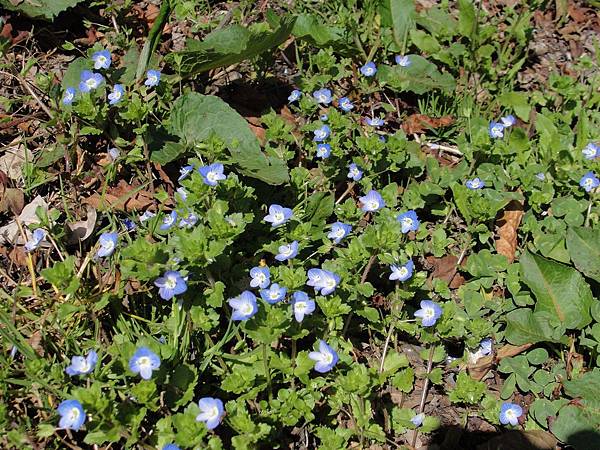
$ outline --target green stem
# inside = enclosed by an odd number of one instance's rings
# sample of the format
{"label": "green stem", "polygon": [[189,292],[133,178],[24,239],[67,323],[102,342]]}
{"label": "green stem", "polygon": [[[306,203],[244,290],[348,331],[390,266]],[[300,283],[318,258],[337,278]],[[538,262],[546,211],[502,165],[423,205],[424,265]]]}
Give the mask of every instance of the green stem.
{"label": "green stem", "polygon": [[272,386],[271,381],[271,377],[270,373],[268,355],[267,344],[263,343],[262,345],[263,359],[265,374],[267,382],[269,403],[273,400]]}

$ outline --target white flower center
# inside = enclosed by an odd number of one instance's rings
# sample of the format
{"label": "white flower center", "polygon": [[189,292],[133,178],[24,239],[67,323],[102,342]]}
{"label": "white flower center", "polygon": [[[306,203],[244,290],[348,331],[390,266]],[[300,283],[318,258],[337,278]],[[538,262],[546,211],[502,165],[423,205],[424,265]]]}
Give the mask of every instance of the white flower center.
{"label": "white flower center", "polygon": [[104,65],[106,61],[106,58],[103,56],[101,55],[97,57],[97,63],[100,65]]}
{"label": "white flower center", "polygon": [[247,315],[251,313],[253,309],[252,305],[249,303],[245,303],[241,305],[239,309],[244,315]]}
{"label": "white flower center", "polygon": [[408,272],[407,268],[403,266],[398,270],[398,274],[402,277],[406,276],[408,273]]}
{"label": "white flower center", "polygon": [[97,84],[95,79],[94,78],[90,78],[85,82],[87,86],[91,89],[92,89],[96,88]]}
{"label": "white flower center", "polygon": [[273,300],[277,299],[279,297],[280,293],[280,291],[278,290],[271,290],[269,294],[269,297]]}
{"label": "white flower center", "polygon": [[336,282],[335,279],[331,278],[328,278],[325,282],[326,287],[331,288],[335,287],[336,286]]}
{"label": "white flower center", "polygon": [[219,416],[219,411],[217,407],[215,406],[208,411],[206,413],[210,419],[213,419]]}
{"label": "white flower center", "polygon": [[329,364],[333,361],[333,355],[330,353],[324,353],[323,356],[323,361]]}
{"label": "white flower center", "polygon": [[327,97],[323,94],[319,94],[318,99],[320,100],[318,101],[323,103],[327,101]]}
{"label": "white flower center", "polygon": [[413,220],[411,218],[407,217],[406,217],[402,219],[402,222],[405,227],[412,227],[413,223]]}
{"label": "white flower center", "polygon": [[512,419],[517,418],[515,411],[512,409],[508,409],[505,414],[507,418]]}
{"label": "white flower center", "polygon": [[292,254],[292,250],[291,246],[287,245],[289,246],[284,246],[281,253],[285,256],[288,256]]}
{"label": "white flower center", "polygon": [[169,276],[165,282],[165,287],[167,287],[169,289],[173,289],[175,288],[177,284],[177,280],[175,277],[171,276]]}
{"label": "white flower center", "polygon": [[113,241],[112,240],[108,240],[104,242],[103,242],[102,246],[106,251],[110,251],[114,249],[115,245]]}
{"label": "white flower center", "polygon": [[81,413],[80,413],[79,409],[75,408],[73,408],[69,411],[68,416],[70,421],[73,422],[77,421],[79,418]]}
{"label": "white flower center", "polygon": [[343,228],[339,227],[334,233],[336,237],[340,238],[344,237],[345,233],[345,230]]}
{"label": "white flower center", "polygon": [[593,180],[591,178],[587,178],[584,182],[584,186],[589,188],[593,187]]}
{"label": "white flower center", "polygon": [[432,318],[435,316],[435,312],[433,308],[431,308],[427,307],[429,308],[424,308],[424,314],[425,318]]}
{"label": "white flower center", "polygon": [[150,367],[151,364],[150,359],[149,357],[143,356],[138,359],[138,365],[140,368],[149,367]]}
{"label": "white flower center", "polygon": [[213,171],[209,171],[207,174],[206,178],[211,182],[215,182],[217,177],[217,174]]}
{"label": "white flower center", "polygon": [[379,203],[375,200],[371,200],[367,202],[367,206],[370,210],[374,210],[378,209],[379,205]]}
{"label": "white flower center", "polygon": [[148,77],[148,81],[152,84],[156,83],[157,81],[157,77],[154,75],[149,75]]}
{"label": "white flower center", "polygon": [[284,218],[284,214],[282,212],[278,212],[273,215],[275,222],[283,222]]}
{"label": "white flower center", "polygon": [[300,301],[301,302],[296,302],[294,306],[295,310],[299,312],[303,312],[307,309],[307,305],[306,302]]}
{"label": "white flower center", "polygon": [[261,285],[265,280],[266,282],[266,275],[265,277],[264,273],[260,272],[255,277],[255,278]]}
{"label": "white flower center", "polygon": [[91,369],[91,365],[89,364],[88,360],[84,358],[81,364],[80,368],[80,372],[87,372]]}

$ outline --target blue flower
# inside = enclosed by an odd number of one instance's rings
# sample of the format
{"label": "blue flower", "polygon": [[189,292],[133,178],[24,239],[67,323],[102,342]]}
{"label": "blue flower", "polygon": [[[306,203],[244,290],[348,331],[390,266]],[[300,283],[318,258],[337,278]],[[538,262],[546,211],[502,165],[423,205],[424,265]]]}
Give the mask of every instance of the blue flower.
{"label": "blue flower", "polygon": [[333,292],[339,284],[341,280],[340,276],[332,272],[326,270],[320,269],[311,269],[307,271],[308,278],[307,285],[315,288],[315,293],[320,291],[320,295],[324,296],[329,294]]}
{"label": "blue flower", "polygon": [[222,400],[210,397],[206,397],[199,400],[198,405],[201,413],[196,416],[196,421],[205,423],[206,427],[211,430],[217,427],[220,423],[224,415],[224,410]]}
{"label": "blue flower", "polygon": [[586,193],[591,191],[600,185],[600,181],[595,175],[593,172],[589,171],[582,177],[579,183],[581,187],[585,189]]}
{"label": "blue flower", "polygon": [[159,84],[161,76],[161,72],[158,70],[151,70],[153,69],[146,71],[146,79],[144,83],[146,86],[151,87],[157,86]]}
{"label": "blue flower", "polygon": [[178,178],[178,182],[179,182],[185,179],[192,173],[194,169],[194,165],[187,165],[180,168],[180,175]]}
{"label": "blue flower", "polygon": [[94,63],[94,70],[104,69],[108,69],[110,67],[112,59],[110,52],[107,50],[104,50],[96,52],[92,55],[92,59]]}
{"label": "blue flower", "polygon": [[38,228],[33,231],[31,239],[25,243],[24,247],[26,252],[30,252],[38,248],[45,239],[47,234],[45,230],[41,228]]}
{"label": "blue flower", "polygon": [[270,269],[266,266],[259,266],[253,267],[250,271],[251,280],[249,285],[254,288],[258,287],[263,289],[269,286],[270,282]]}
{"label": "blue flower", "polygon": [[237,297],[229,299],[228,304],[233,308],[232,319],[234,321],[243,321],[247,320],[256,314],[258,310],[257,301],[256,296],[252,292],[245,290]]}
{"label": "blue flower", "polygon": [[376,127],[376,128],[384,125],[384,123],[385,123],[383,119],[376,117],[372,117],[374,118],[366,118],[365,121],[369,126]]}
{"label": "blue flower", "polygon": [[403,234],[405,234],[411,231],[417,231],[419,227],[420,222],[416,213],[413,209],[406,212],[397,216],[397,220],[401,225],[401,230]]}
{"label": "blue flower", "polygon": [[223,164],[219,163],[213,163],[212,165],[200,167],[198,170],[200,174],[203,178],[203,182],[207,185],[212,186],[216,186],[219,181],[227,179],[223,172],[224,168]]}
{"label": "blue flower", "polygon": [[410,56],[402,55],[399,55],[395,56],[395,61],[399,66],[404,67],[409,67],[412,63],[409,57]]}
{"label": "blue flower", "polygon": [[418,427],[421,426],[425,417],[425,414],[423,413],[419,413],[421,414],[417,414],[410,419],[414,426]]}
{"label": "blue flower", "polygon": [[540,181],[545,181],[546,177],[546,175],[542,172],[539,173],[534,176]]}
{"label": "blue flower", "polygon": [[328,120],[328,116],[327,114],[323,114],[320,116],[320,120],[324,122],[327,122]]}
{"label": "blue flower", "polygon": [[79,430],[85,421],[86,417],[83,407],[79,401],[72,399],[74,400],[66,400],[60,403],[57,408],[57,412],[61,417],[59,421],[59,428],[64,429],[71,429],[77,431]]}
{"label": "blue flower", "polygon": [[501,123],[492,121],[489,125],[489,136],[494,139],[502,138],[504,135],[504,125]]}
{"label": "blue flower", "polygon": [[364,196],[359,198],[359,200],[362,205],[361,210],[365,212],[374,212],[384,207],[385,203],[383,199],[379,193],[374,190],[372,190]]}
{"label": "blue flower", "polygon": [[316,156],[320,158],[325,159],[329,157],[331,153],[331,146],[328,144],[323,143],[319,143],[317,146]]}
{"label": "blue flower", "polygon": [[159,229],[164,231],[168,230],[175,224],[178,217],[178,215],[176,211],[172,211],[171,213],[163,218],[163,221]]}
{"label": "blue flower", "polygon": [[597,145],[593,143],[588,143],[588,144],[583,150],[582,148],[582,153],[585,159],[590,160],[592,160],[600,156],[600,146]]}
{"label": "blue flower", "polygon": [[176,189],[176,192],[179,196],[182,202],[184,202],[187,200],[188,194],[184,187],[180,187]]}
{"label": "blue flower", "polygon": [[318,103],[323,104],[327,104],[331,103],[332,99],[332,95],[330,90],[325,88],[322,88],[313,92],[313,96]]}
{"label": "blue flower", "polygon": [[338,221],[331,225],[331,231],[327,235],[328,238],[333,239],[334,244],[337,244],[352,231],[352,226]]}
{"label": "blue flower", "polygon": [[422,319],[422,326],[427,327],[433,326],[436,322],[442,315],[442,308],[436,303],[430,300],[424,300],[419,303],[421,308],[414,313],[414,316]]}
{"label": "blue flower", "polygon": [[310,314],[314,312],[315,308],[315,304],[314,300],[310,299],[306,293],[302,291],[296,291],[292,296],[292,308],[295,318],[298,323],[302,322],[305,316]]}
{"label": "blue flower", "polygon": [[112,91],[108,96],[110,106],[111,105],[113,105],[121,101],[124,94],[124,89],[122,85],[120,84],[115,84]]}
{"label": "blue flower", "polygon": [[181,450],[176,444],[170,443],[162,447],[162,450]]}
{"label": "blue flower", "polygon": [[106,257],[111,255],[114,251],[116,247],[118,239],[118,233],[114,232],[110,233],[102,233],[98,240],[99,248],[96,254],[96,257]]}
{"label": "blue flower", "polygon": [[149,380],[152,376],[152,372],[159,369],[161,361],[159,356],[146,347],[140,347],[135,352],[129,361],[129,367],[132,372],[141,376],[145,380]]}
{"label": "blue flower", "polygon": [[324,340],[319,340],[319,352],[313,352],[315,351],[309,353],[309,358],[315,362],[315,366],[314,368],[317,372],[324,373],[328,372],[335,366],[339,359],[337,354],[334,349],[329,346]]}
{"label": "blue flower", "polygon": [[294,102],[301,98],[302,92],[298,90],[293,90],[289,96],[288,97],[288,102]]}
{"label": "blue flower", "polygon": [[293,211],[289,208],[282,207],[282,206],[277,204],[273,204],[269,206],[269,214],[264,217],[264,221],[271,223],[272,228],[276,227],[285,223],[292,217]]}
{"label": "blue flower", "polygon": [[268,289],[261,289],[260,294],[261,298],[270,304],[274,304],[279,302],[283,300],[287,293],[287,288],[281,287],[277,283],[273,283]]}
{"label": "blue flower", "polygon": [[110,157],[112,161],[113,161],[117,160],[120,156],[120,152],[117,148],[113,147],[113,148],[108,149],[108,154]]}
{"label": "blue flower", "polygon": [[475,178],[471,180],[467,180],[465,183],[466,187],[471,190],[477,190],[481,189],[485,187],[485,182],[478,177]]}
{"label": "blue flower", "polygon": [[144,222],[156,216],[156,214],[150,211],[145,211],[139,218],[140,222]]}
{"label": "blue flower", "polygon": [[293,241],[292,243],[283,245],[278,248],[279,253],[275,257],[275,259],[281,262],[294,258],[298,253],[298,241]]}
{"label": "blue flower", "polygon": [[79,86],[80,91],[86,93],[99,87],[103,83],[104,79],[102,75],[88,70],[84,70],[81,74]]}
{"label": "blue flower", "polygon": [[480,344],[479,351],[481,355],[488,355],[492,353],[493,342],[491,338],[485,338],[480,341]]}
{"label": "blue flower", "polygon": [[329,137],[331,131],[329,126],[327,125],[322,125],[322,127],[317,129],[313,131],[314,135],[313,141],[314,141],[318,142],[323,141]]}
{"label": "blue flower", "polygon": [[365,65],[360,68],[360,71],[364,76],[369,77],[374,76],[377,71],[377,69],[375,63],[371,61],[372,62],[367,62]]}
{"label": "blue flower", "polygon": [[126,218],[122,220],[123,225],[124,224],[127,231],[131,231],[135,230],[137,226],[136,225],[134,221],[129,218]]}
{"label": "blue flower", "polygon": [[344,112],[348,112],[354,108],[354,106],[350,99],[346,97],[343,97],[338,100],[338,104],[339,108],[343,110]]}
{"label": "blue flower", "polygon": [[178,271],[166,271],[163,277],[157,278],[154,282],[155,286],[159,288],[159,294],[162,299],[169,300],[175,296],[183,293],[187,291],[187,285],[185,280]]}
{"label": "blue flower", "polygon": [[504,402],[501,407],[499,418],[501,424],[510,424],[514,426],[517,426],[519,422],[519,418],[522,416],[523,412],[522,407],[514,403]]}
{"label": "blue flower", "polygon": [[362,178],[363,174],[362,170],[354,163],[351,163],[348,167],[349,171],[347,176],[348,178],[353,180],[354,181],[358,181]]}
{"label": "blue flower", "polygon": [[191,228],[197,223],[198,219],[197,215],[193,214],[195,213],[190,212],[187,217],[181,219],[179,223],[179,227],[182,228]]}
{"label": "blue flower", "polygon": [[72,87],[68,87],[65,91],[62,99],[62,103],[65,105],[70,105],[73,101],[75,97],[76,93],[76,89]]}
{"label": "blue flower", "polygon": [[90,351],[86,357],[82,356],[75,356],[71,358],[71,364],[65,370],[66,373],[71,376],[78,375],[82,375],[91,373],[94,369],[98,359],[97,353],[94,350]]}
{"label": "blue flower", "polygon": [[501,116],[500,121],[504,127],[504,128],[508,128],[512,126],[516,123],[516,118],[512,115],[507,115],[509,116],[502,117]]}
{"label": "blue flower", "polygon": [[414,265],[413,261],[409,260],[405,265],[400,266],[392,265],[391,267],[392,273],[389,277],[389,280],[403,282],[411,278],[413,273]]}

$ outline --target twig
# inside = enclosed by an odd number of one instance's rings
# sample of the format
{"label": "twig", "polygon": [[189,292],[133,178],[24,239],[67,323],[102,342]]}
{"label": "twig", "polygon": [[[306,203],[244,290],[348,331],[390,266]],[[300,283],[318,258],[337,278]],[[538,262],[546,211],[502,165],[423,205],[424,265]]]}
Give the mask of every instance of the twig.
{"label": "twig", "polygon": [[[31,255],[28,251],[27,256],[27,263],[28,269],[30,273],[32,285],[33,296],[38,297],[36,276],[33,264],[33,260]],[[21,221],[17,215],[15,215],[15,221],[19,229],[21,235],[24,241],[27,241],[27,237],[24,231]]]}
{"label": "twig", "polygon": [[341,195],[335,203],[336,205],[340,203],[352,190],[355,184],[355,182],[350,182],[352,183],[349,183],[347,188]]}
{"label": "twig", "polygon": [[462,152],[456,148],[446,146],[434,143],[425,143],[428,147],[434,150],[442,150],[448,153],[450,153],[456,156],[463,156]]}
{"label": "twig", "polygon": [[[427,369],[427,376],[424,381],[423,389],[420,403],[419,408],[419,414],[423,413],[427,396],[429,385],[429,381],[430,381],[428,377],[432,370],[435,347],[433,344],[430,349],[428,360]],[[415,447],[418,434],[418,430],[415,429],[411,445],[413,448]]]}
{"label": "twig", "polygon": [[383,350],[380,364],[379,373],[383,373],[384,365],[384,363],[386,356],[390,340],[394,329],[395,324],[393,321],[390,325],[389,329],[384,346]]}

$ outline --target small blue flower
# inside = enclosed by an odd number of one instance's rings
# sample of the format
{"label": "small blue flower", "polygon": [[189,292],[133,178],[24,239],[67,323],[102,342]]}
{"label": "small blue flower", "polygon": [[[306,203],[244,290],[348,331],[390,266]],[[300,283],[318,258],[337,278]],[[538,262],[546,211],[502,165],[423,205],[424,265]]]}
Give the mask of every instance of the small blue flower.
{"label": "small blue flower", "polygon": [[133,373],[138,374],[145,380],[149,380],[152,376],[152,372],[159,369],[161,361],[159,356],[146,347],[140,347],[135,352],[129,361],[129,368]]}
{"label": "small blue flower", "polygon": [[172,211],[171,213],[163,218],[163,221],[160,227],[160,230],[164,231],[168,230],[176,223],[178,216],[177,212],[176,211]]}
{"label": "small blue flower", "polygon": [[512,126],[516,123],[516,118],[512,115],[507,115],[509,116],[502,117],[501,116],[500,121],[504,127],[504,128],[508,128]]}
{"label": "small blue flower", "polygon": [[94,63],[94,70],[104,69],[108,69],[110,67],[112,59],[110,52],[107,50],[104,50],[96,52],[92,55],[92,59]]}
{"label": "small blue flower", "polygon": [[108,152],[107,152],[111,159],[113,161],[117,160],[120,156],[120,151],[116,148],[115,147],[108,149]]}
{"label": "small blue flower", "polygon": [[93,350],[88,353],[87,357],[81,356],[75,356],[71,358],[71,364],[64,371],[70,376],[79,375],[83,375],[91,373],[94,369],[98,359],[97,353]]}
{"label": "small blue flower", "polygon": [[194,169],[194,165],[187,165],[180,168],[180,175],[178,179],[178,183],[185,179],[192,173]]}
{"label": "small blue flower", "polygon": [[293,211],[289,208],[282,207],[282,206],[277,204],[273,204],[269,206],[269,214],[264,217],[264,221],[271,223],[272,228],[276,227],[285,223],[293,216]]}
{"label": "small blue flower", "polygon": [[162,299],[169,300],[175,296],[183,293],[187,291],[187,285],[185,280],[178,271],[166,271],[163,277],[157,278],[154,282],[155,286],[159,288],[159,294]]}
{"label": "small blue flower", "polygon": [[224,410],[222,400],[210,397],[206,397],[199,400],[198,405],[201,413],[196,416],[196,421],[200,422],[204,422],[208,430],[211,430],[217,427],[220,423],[224,415]]}
{"label": "small blue flower", "polygon": [[120,84],[115,84],[112,91],[108,96],[110,106],[111,105],[113,105],[121,101],[125,92],[123,86]]}
{"label": "small blue flower", "polygon": [[258,287],[262,289],[268,287],[270,283],[270,272],[269,267],[265,266],[255,266],[250,271],[250,277],[252,278],[250,282],[250,286],[254,288]]}
{"label": "small blue flower", "polygon": [[416,213],[413,209],[406,212],[397,216],[397,220],[401,225],[401,230],[403,234],[405,234],[411,231],[417,231],[419,227],[420,222]]}
{"label": "small blue flower", "polygon": [[585,159],[590,160],[592,160],[600,156],[600,146],[597,145],[593,143],[588,143],[588,144],[583,150],[582,148],[582,153]]}
{"label": "small blue flower", "polygon": [[146,211],[141,215],[139,217],[140,222],[144,222],[156,216],[156,214],[150,211]]}
{"label": "small blue flower", "polygon": [[292,296],[292,308],[295,318],[298,323],[302,322],[305,316],[310,314],[314,312],[315,308],[315,301],[309,298],[305,292],[301,291],[296,291]]}
{"label": "small blue flower", "polygon": [[372,62],[367,62],[365,65],[360,68],[360,71],[364,76],[369,77],[373,76],[377,72],[377,68],[374,62],[370,61]]}
{"label": "small blue flower", "polygon": [[327,122],[328,120],[328,116],[327,114],[323,114],[320,116],[320,120],[323,122]]}
{"label": "small blue flower", "polygon": [[98,240],[99,248],[96,254],[96,257],[106,257],[111,255],[114,251],[116,247],[118,239],[118,233],[114,232],[110,233],[102,233]]}
{"label": "small blue flower", "polygon": [[421,414],[417,414],[410,419],[414,426],[419,427],[421,426],[425,417],[425,414],[423,413],[419,413]]}
{"label": "small blue flower", "polygon": [[260,290],[260,295],[263,300],[270,304],[274,304],[279,302],[283,300],[287,293],[287,288],[279,286],[277,283],[273,283],[268,289],[264,289]]}
{"label": "small blue flower", "polygon": [[81,74],[79,87],[80,91],[86,93],[99,87],[103,83],[104,79],[102,75],[88,70],[84,70]]}
{"label": "small blue flower", "polygon": [[385,206],[385,202],[380,194],[376,190],[371,190],[364,196],[359,198],[359,200],[362,205],[361,210],[364,212],[374,212],[384,207]]}
{"label": "small blue flower", "polygon": [[339,284],[341,280],[340,276],[332,272],[326,270],[320,269],[311,269],[307,271],[308,278],[307,285],[315,288],[315,292],[319,293],[324,296],[329,294],[333,292]]}
{"label": "small blue flower", "polygon": [[57,412],[61,417],[59,421],[59,429],[69,429],[78,431],[84,423],[86,418],[85,412],[80,402],[74,399],[72,400],[66,400],[60,403],[57,408]]}
{"label": "small blue flower", "polygon": [[151,70],[153,69],[146,71],[146,79],[144,83],[146,86],[151,87],[157,86],[159,84],[161,76],[161,72],[157,70]]}
{"label": "small blue flower", "polygon": [[244,291],[237,297],[229,299],[228,304],[233,308],[232,319],[234,321],[243,321],[247,320],[256,314],[258,310],[257,301],[256,296],[252,292],[248,291]]}
{"label": "small blue flower", "polygon": [[395,56],[395,61],[399,66],[404,67],[409,67],[412,63],[409,57],[410,56],[402,55],[399,55]]}
{"label": "small blue flower", "polygon": [[424,300],[419,303],[421,308],[414,313],[414,316],[422,319],[422,326],[427,327],[433,326],[436,322],[442,315],[442,308],[436,303],[430,300]]}
{"label": "small blue flower", "polygon": [[177,193],[182,202],[184,202],[187,200],[188,194],[184,187],[180,187],[176,189],[176,193]]}
{"label": "small blue flower", "polygon": [[319,143],[317,146],[316,156],[320,158],[325,159],[329,157],[331,153],[331,146],[328,144],[323,143]]}
{"label": "small blue flower", "polygon": [[72,104],[76,94],[76,89],[72,87],[68,87],[65,91],[62,100],[63,105],[68,105]]}
{"label": "small blue flower", "polygon": [[227,179],[223,172],[224,168],[223,164],[219,163],[213,163],[212,165],[200,167],[198,170],[200,174],[203,178],[203,182],[207,185],[212,186],[217,186],[218,182]]}
{"label": "small blue flower", "polygon": [[134,221],[129,218],[126,218],[122,220],[123,225],[124,224],[127,231],[131,231],[135,230],[137,226],[136,225]]}
{"label": "small blue flower", "polygon": [[327,125],[323,125],[323,126],[313,131],[314,135],[313,141],[314,141],[318,142],[323,141],[329,137],[331,131],[329,126]]}
{"label": "small blue flower", "polygon": [[492,350],[493,342],[491,338],[485,338],[480,341],[480,345],[479,350],[480,354],[484,356],[488,355],[492,353]]}
{"label": "small blue flower", "polygon": [[298,90],[293,90],[289,96],[288,97],[288,102],[292,103],[300,99],[302,92]]}
{"label": "small blue flower", "polygon": [[343,97],[338,100],[338,104],[339,108],[343,110],[344,112],[348,112],[352,110],[354,106],[350,99],[346,97]]}
{"label": "small blue flower", "polygon": [[409,260],[407,263],[401,266],[391,265],[392,274],[389,276],[389,280],[403,282],[411,278],[413,273],[414,265],[413,261]]}
{"label": "small blue flower", "polygon": [[181,450],[176,444],[170,443],[163,446],[161,450]]}
{"label": "small blue flower", "polygon": [[496,139],[503,138],[504,134],[504,125],[501,123],[492,121],[489,125],[489,136],[494,139]]}
{"label": "small blue flower", "polygon": [[585,189],[586,193],[591,191],[600,185],[600,181],[595,175],[593,172],[589,171],[582,177],[579,183],[581,187]]}
{"label": "small blue flower", "polygon": [[319,340],[319,352],[313,352],[315,351],[309,353],[309,358],[314,361],[315,361],[315,365],[314,369],[318,372],[323,373],[329,372],[337,363],[339,358],[337,354],[334,349],[329,346],[324,340]]}
{"label": "small blue flower", "polygon": [[33,231],[31,239],[25,243],[24,247],[26,252],[30,252],[38,248],[45,239],[47,234],[45,230],[41,228],[38,228]]}
{"label": "small blue flower", "polygon": [[366,118],[365,121],[368,125],[376,128],[384,125],[385,123],[383,119],[376,117],[372,117],[374,118]]}
{"label": "small blue flower", "polygon": [[298,241],[293,241],[292,243],[279,246],[278,253],[275,257],[275,259],[281,262],[294,258],[298,253]]}
{"label": "small blue flower", "polygon": [[539,173],[534,176],[540,181],[545,181],[546,177],[546,175],[542,172]]}
{"label": "small blue flower", "polygon": [[500,413],[499,417],[500,423],[505,425],[510,424],[514,426],[517,426],[519,422],[519,418],[522,416],[523,412],[522,407],[514,403],[504,402],[501,407]]}
{"label": "small blue flower", "polygon": [[355,163],[351,163],[348,167],[349,171],[347,176],[348,178],[353,180],[354,181],[358,181],[362,178],[363,174],[362,170]]}
{"label": "small blue flower", "polygon": [[323,104],[327,104],[331,103],[332,99],[332,94],[330,90],[325,88],[322,88],[313,92],[313,96],[318,103]]}
{"label": "small blue flower", "polygon": [[352,226],[338,221],[331,225],[331,231],[327,235],[328,238],[333,239],[334,244],[337,244],[352,231]]}
{"label": "small blue flower", "polygon": [[475,178],[471,180],[467,180],[465,183],[466,187],[471,190],[477,190],[481,189],[485,187],[485,182],[478,177]]}
{"label": "small blue flower", "polygon": [[187,217],[181,218],[179,223],[179,227],[182,228],[191,228],[196,224],[198,220],[198,216],[191,212],[190,212]]}

